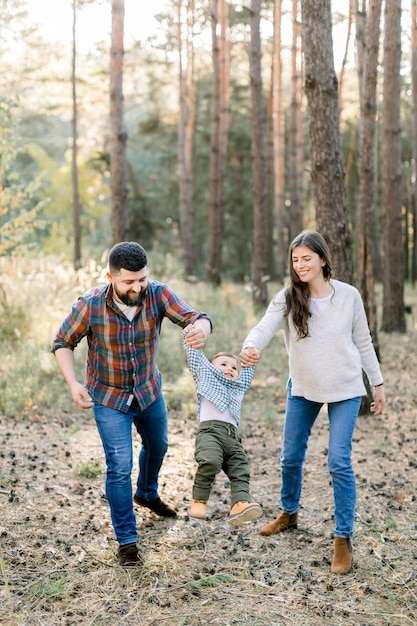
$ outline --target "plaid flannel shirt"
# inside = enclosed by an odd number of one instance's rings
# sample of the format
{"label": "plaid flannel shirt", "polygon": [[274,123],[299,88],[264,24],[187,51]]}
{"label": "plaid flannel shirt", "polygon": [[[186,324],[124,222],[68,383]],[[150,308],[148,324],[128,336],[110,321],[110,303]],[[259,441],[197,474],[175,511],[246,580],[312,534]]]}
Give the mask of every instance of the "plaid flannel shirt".
{"label": "plaid flannel shirt", "polygon": [[85,382],[87,389],[94,400],[106,406],[127,412],[134,396],[142,410],[151,404],[161,393],[161,377],[156,361],[162,322],[165,317],[183,328],[202,317],[210,320],[205,313],[195,311],[175,294],[168,286],[155,281],[149,281],[147,297],[131,322],[113,302],[113,290],[110,284],[95,288],[80,297],[61,326],[52,344],[52,353],[61,348],[74,349],[83,338],[87,336],[88,348]]}
{"label": "plaid flannel shirt", "polygon": [[189,368],[196,384],[198,415],[200,415],[201,397],[205,397],[208,400],[220,410],[224,411],[228,409],[236,421],[236,425],[240,424],[241,407],[244,395],[250,386],[255,372],[255,366],[246,367],[241,369],[238,380],[227,378],[223,372],[209,361],[202,350],[197,350],[187,345],[183,339],[183,344],[185,351]]}

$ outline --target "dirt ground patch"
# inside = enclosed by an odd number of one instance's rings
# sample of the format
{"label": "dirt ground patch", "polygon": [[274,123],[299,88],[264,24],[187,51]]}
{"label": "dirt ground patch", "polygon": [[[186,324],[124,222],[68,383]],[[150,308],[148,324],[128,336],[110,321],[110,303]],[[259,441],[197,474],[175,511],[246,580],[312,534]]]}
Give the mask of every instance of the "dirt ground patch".
{"label": "dirt ground patch", "polygon": [[[357,477],[358,497],[353,571],[344,577],[331,575],[329,569],[333,545],[333,499],[327,467],[327,418],[323,411],[311,437],[305,469],[302,503],[298,530],[269,538],[259,536],[260,525],[276,516],[279,509],[279,456],[284,405],[283,389],[276,395],[277,382],[256,379],[247,397],[252,418],[243,424],[244,443],[250,457],[253,498],[263,505],[263,518],[242,531],[228,527],[229,489],[225,476],[218,476],[209,505],[210,518],[204,523],[190,522],[187,513],[194,470],[193,449],[195,421],[183,418],[180,410],[170,412],[170,449],[161,474],[160,489],[162,497],[177,504],[180,516],[175,521],[158,519],[151,512],[136,510],[144,568],[124,569],[117,565],[115,542],[104,495],[104,461],[98,436],[90,414],[82,423],[61,415],[52,423],[27,417],[17,420],[0,419],[0,567],[0,622],[10,626],[39,625],[152,626],[158,624],[169,626],[281,626],[322,625],[396,626],[417,624],[417,401],[417,330],[402,335],[383,336],[381,340],[388,407],[383,417],[360,417],[355,433],[354,464]],[[278,412],[274,420],[263,418],[263,406],[274,402]]]}

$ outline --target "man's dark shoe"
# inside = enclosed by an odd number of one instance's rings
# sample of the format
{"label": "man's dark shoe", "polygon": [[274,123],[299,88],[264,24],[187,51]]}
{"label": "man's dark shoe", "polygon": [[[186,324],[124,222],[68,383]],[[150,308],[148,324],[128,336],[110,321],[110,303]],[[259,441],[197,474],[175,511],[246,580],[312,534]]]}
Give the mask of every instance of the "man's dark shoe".
{"label": "man's dark shoe", "polygon": [[177,517],[177,512],[170,506],[162,501],[159,497],[155,499],[149,500],[141,498],[135,494],[133,499],[135,504],[149,509],[156,514],[162,517],[168,517],[173,518]]}
{"label": "man's dark shoe", "polygon": [[136,566],[140,564],[137,545],[136,543],[132,543],[119,546],[118,555],[119,564],[128,567],[132,567]]}

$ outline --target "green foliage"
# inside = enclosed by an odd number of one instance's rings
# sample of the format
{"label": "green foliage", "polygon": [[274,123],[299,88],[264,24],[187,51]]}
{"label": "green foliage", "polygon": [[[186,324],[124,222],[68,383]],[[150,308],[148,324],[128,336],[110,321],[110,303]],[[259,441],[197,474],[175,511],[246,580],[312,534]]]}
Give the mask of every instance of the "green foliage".
{"label": "green foliage", "polygon": [[[42,249],[47,254],[59,254],[66,250],[67,258],[72,258],[73,246],[73,221],[72,178],[70,159],[71,154],[65,153],[63,159],[59,160],[40,143],[30,143],[27,148],[27,157],[31,162],[36,171],[42,171],[42,185],[39,191],[39,195],[42,200],[42,214],[45,226],[45,230],[42,237]],[[82,207],[81,220],[84,253],[88,254],[88,250],[111,243],[109,235],[106,237],[102,234],[109,230],[109,183],[105,172],[93,165],[93,161],[84,162],[80,157],[78,165],[78,174],[80,194],[80,203]]]}
{"label": "green foliage", "polygon": [[[65,254],[67,259],[73,259],[73,223],[71,153],[68,149],[69,125],[55,115],[31,114],[20,110],[17,101],[4,98],[0,101],[0,146],[1,150],[0,173],[0,254],[18,254],[43,251],[48,254]],[[84,153],[80,151],[78,174],[80,192],[82,241],[84,254],[106,245],[111,245],[109,200],[110,192],[108,164],[100,161],[99,168],[89,152],[84,159]],[[18,113],[22,117],[17,121]]]}
{"label": "green foliage", "polygon": [[63,596],[69,587],[70,585],[69,581],[63,576],[56,580],[47,576],[33,583],[29,588],[29,595],[32,599],[53,598],[59,598]]}
{"label": "green foliage", "polygon": [[[141,242],[147,249],[151,249],[154,244],[158,242],[171,247],[173,235],[178,243],[178,229],[174,225],[178,224],[178,182],[176,166],[177,152],[177,129],[175,124],[162,123],[162,119],[157,110],[152,109],[147,116],[138,120],[127,120],[130,138],[127,156],[129,161],[129,186],[128,209],[130,227],[129,232],[129,237]],[[160,117],[161,122],[156,124],[155,119]]]}
{"label": "green foliage", "polygon": [[[27,19],[21,2],[6,2],[1,20],[2,27],[3,93],[10,96],[16,85],[21,96],[19,108],[7,105],[6,116],[3,98],[1,149],[3,170],[7,160],[7,178],[2,181],[0,205],[0,252],[40,250],[47,254],[62,254],[67,259],[73,259],[73,236],[70,138],[71,134],[70,46],[65,42],[47,42]],[[159,17],[159,33],[150,33],[146,43],[127,40],[124,61],[125,118],[127,131],[129,237],[139,241],[149,249],[161,246],[181,260],[183,251],[180,238],[178,196],[178,62],[176,16],[171,5]],[[251,274],[253,225],[252,206],[252,126],[247,46],[250,37],[248,27],[250,12],[246,6],[229,6],[229,37],[231,46],[229,124],[224,206],[224,243],[222,253],[222,277],[224,281],[245,282]],[[108,50],[110,42],[105,36],[87,51],[77,50],[78,140],[78,161],[83,259],[94,257],[96,250],[111,245],[108,107]],[[197,277],[203,278],[208,254],[208,221],[212,73],[210,14],[207,6],[203,3],[195,7],[194,65],[196,90],[196,115],[193,163],[194,202],[196,222]],[[344,68],[341,126],[345,159],[347,166],[348,204],[353,240],[357,241],[356,224],[358,184],[358,113],[357,68],[349,61]],[[404,37],[401,105],[404,206],[409,205],[415,184],[412,163],[412,109],[409,41]],[[303,205],[306,227],[314,222],[314,205],[309,158],[308,117],[304,116],[304,160],[305,168]],[[272,47],[271,34],[267,29],[263,38],[264,102],[269,133],[271,121],[268,105]],[[288,49],[283,46],[283,91],[286,125],[284,152],[288,152],[291,74]],[[272,3],[264,4],[263,20],[272,24]],[[286,154],[286,205],[289,213],[288,154]],[[381,215],[381,192],[377,189],[377,218]],[[379,218],[377,243],[381,248],[381,227]],[[268,204],[273,205],[270,180]],[[291,29],[289,13],[283,20]],[[380,165],[381,149],[378,145],[377,156]],[[15,154],[8,147],[20,146]],[[334,23],[342,17],[334,12]],[[21,119],[16,127],[17,110]]]}
{"label": "green foliage", "polygon": [[13,109],[17,107],[17,103],[14,103],[3,97],[0,101],[1,122],[0,147],[0,169],[3,178],[10,169],[10,166],[16,155],[17,131],[17,124],[13,117]]}
{"label": "green foliage", "polygon": [[208,588],[215,587],[229,583],[233,582],[233,576],[229,574],[225,573],[220,573],[212,575],[193,581],[187,584],[187,588],[193,590],[198,590],[204,588]]}
{"label": "green foliage", "polygon": [[[236,81],[232,81],[228,141],[228,153],[224,195],[224,237],[222,254],[223,278],[226,281],[242,282],[251,275],[251,256],[253,231],[252,188],[251,127],[249,101],[250,96],[248,86],[242,86]],[[208,218],[210,155],[210,84],[206,75],[198,84],[198,109],[197,130],[195,140],[195,159],[194,166],[196,221],[196,246],[198,253],[198,266],[196,274],[202,278],[208,254]]]}
{"label": "green foliage", "polygon": [[18,144],[19,142],[18,125],[14,114],[18,104],[4,97],[0,99],[0,255],[5,255],[20,252],[36,245],[37,233],[43,226],[38,217],[41,205],[36,200],[36,193],[40,183],[39,178],[35,178],[26,184],[21,182],[18,172],[15,167],[19,152]]}

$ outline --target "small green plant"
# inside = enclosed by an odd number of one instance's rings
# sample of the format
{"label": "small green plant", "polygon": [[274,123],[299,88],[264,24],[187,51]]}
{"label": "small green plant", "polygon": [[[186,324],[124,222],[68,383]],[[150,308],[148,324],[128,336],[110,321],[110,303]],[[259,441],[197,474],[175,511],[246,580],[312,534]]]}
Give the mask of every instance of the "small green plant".
{"label": "small green plant", "polygon": [[386,523],[386,529],[390,529],[392,530],[397,528],[397,524],[395,520],[393,518],[389,517],[387,517],[385,521]]}
{"label": "small green plant", "polygon": [[48,577],[46,577],[32,584],[29,589],[29,595],[33,598],[40,599],[38,598],[52,597],[56,598],[62,596],[65,592],[69,586],[69,583],[63,576],[56,580],[53,580]]}
{"label": "small green plant", "polygon": [[201,579],[193,581],[187,584],[188,589],[198,589],[212,587],[216,587],[223,584],[232,582],[233,576],[229,574],[225,573],[218,573]]}
{"label": "small green plant", "polygon": [[94,478],[100,475],[102,472],[101,466],[97,462],[93,465],[86,463],[80,463],[77,468],[77,474],[85,478]]}

